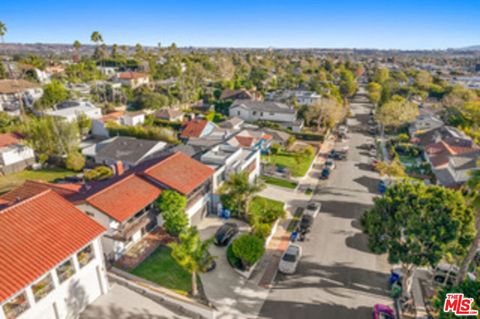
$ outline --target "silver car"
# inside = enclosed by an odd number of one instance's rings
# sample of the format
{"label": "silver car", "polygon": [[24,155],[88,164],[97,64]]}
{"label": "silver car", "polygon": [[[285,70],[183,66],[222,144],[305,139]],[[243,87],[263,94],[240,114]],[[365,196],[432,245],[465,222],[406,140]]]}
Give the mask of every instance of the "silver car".
{"label": "silver car", "polygon": [[321,204],[317,202],[313,202],[313,201],[309,203],[304,212],[304,214],[309,215],[310,215],[315,218],[318,214],[321,208]]}
{"label": "silver car", "polygon": [[291,274],[295,273],[297,266],[302,255],[302,249],[299,245],[290,244],[287,249],[284,253],[280,261],[279,266],[279,271],[285,274]]}

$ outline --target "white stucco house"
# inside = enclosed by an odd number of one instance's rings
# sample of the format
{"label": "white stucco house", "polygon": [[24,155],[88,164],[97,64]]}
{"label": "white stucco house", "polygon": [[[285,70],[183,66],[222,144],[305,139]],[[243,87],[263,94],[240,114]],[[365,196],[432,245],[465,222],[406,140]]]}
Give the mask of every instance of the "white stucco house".
{"label": "white stucco house", "polygon": [[236,100],[235,100],[233,104],[230,106],[229,113],[230,117],[238,117],[248,122],[265,121],[275,122],[286,128],[290,128],[295,131],[300,131],[303,126],[303,121],[297,120],[297,112],[294,107],[281,102],[267,101]]}
{"label": "white stucco house", "polygon": [[19,116],[21,111],[21,105],[27,107],[31,107],[35,101],[39,99],[43,94],[43,90],[38,84],[23,80],[14,80],[6,79],[4,80],[0,80],[0,110],[7,113],[12,116]]}
{"label": "white stucco house", "polygon": [[126,112],[122,117],[120,121],[123,125],[131,126],[142,125],[145,121],[145,113],[139,111],[137,112]]}
{"label": "white stucco house", "polygon": [[108,291],[108,284],[100,239],[106,229],[76,208],[69,202],[52,190],[46,190],[25,200],[7,205],[0,212],[0,232],[2,239],[0,249],[0,319],[58,319],[77,318],[82,310],[97,298]]}
{"label": "white stucco house", "polygon": [[91,119],[97,119],[102,117],[102,113],[100,108],[96,107],[91,103],[87,101],[67,101],[57,105],[55,110],[46,111],[45,114],[51,116],[62,118],[69,122],[73,122],[82,114]]}
{"label": "white stucco house", "polygon": [[117,73],[114,80],[119,83],[120,83],[125,86],[131,87],[132,88],[136,88],[144,85],[148,85],[150,81],[149,82],[149,77],[147,73],[137,72],[119,72],[121,73]]}
{"label": "white stucco house", "polygon": [[21,171],[35,162],[35,154],[33,149],[21,142],[20,137],[12,133],[6,133],[0,135],[0,173],[7,174]]}

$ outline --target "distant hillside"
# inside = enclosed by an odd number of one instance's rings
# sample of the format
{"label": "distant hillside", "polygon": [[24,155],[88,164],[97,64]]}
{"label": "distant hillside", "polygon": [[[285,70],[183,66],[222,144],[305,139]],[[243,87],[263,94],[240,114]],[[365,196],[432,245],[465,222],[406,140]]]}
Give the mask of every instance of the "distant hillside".
{"label": "distant hillside", "polygon": [[474,46],[470,46],[462,48],[457,49],[455,50],[466,51],[480,51],[480,45],[472,45]]}

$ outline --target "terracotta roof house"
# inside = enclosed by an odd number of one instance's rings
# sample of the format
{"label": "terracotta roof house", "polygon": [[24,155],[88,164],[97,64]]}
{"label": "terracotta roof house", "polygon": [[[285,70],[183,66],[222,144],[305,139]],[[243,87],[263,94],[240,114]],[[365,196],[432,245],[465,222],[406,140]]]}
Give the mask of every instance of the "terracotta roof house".
{"label": "terracotta roof house", "polygon": [[4,174],[19,172],[31,165],[35,162],[35,155],[33,149],[21,142],[21,138],[19,135],[11,133],[0,134],[0,172]]}
{"label": "terracotta roof house", "polygon": [[80,184],[56,184],[40,181],[27,180],[20,186],[0,196],[0,200],[9,205],[14,204],[32,197],[47,190],[52,190],[61,196],[67,199],[79,193],[84,185]]}
{"label": "terracotta roof house", "polygon": [[208,135],[214,131],[217,126],[213,123],[203,119],[194,119],[184,124],[182,131],[180,135],[182,139],[195,138],[199,138],[204,137]]}
{"label": "terracotta roof house", "polygon": [[155,113],[156,118],[168,121],[178,122],[182,122],[184,117],[184,112],[180,110],[171,108],[164,108]]}
{"label": "terracotta roof house", "polygon": [[425,146],[425,156],[427,160],[431,163],[432,167],[436,169],[445,167],[448,163],[451,156],[455,155],[459,155],[473,152],[479,149],[476,147],[468,147],[464,146],[452,145],[445,141],[443,140],[436,143]]}
{"label": "terracotta roof house", "polygon": [[132,88],[136,88],[144,85],[148,85],[149,83],[149,77],[147,73],[128,71],[130,72],[121,72],[116,75],[115,80],[115,81],[120,83],[125,86],[131,87]]}
{"label": "terracotta roof house", "polygon": [[212,189],[211,180],[215,170],[209,167],[181,152],[176,152],[171,155],[147,168],[143,172],[144,176],[162,189],[169,189],[174,190],[187,197],[187,207],[186,212],[191,224],[196,225],[208,212],[210,204],[210,197]]}
{"label": "terracotta roof house", "polygon": [[150,182],[134,173],[130,173],[110,182],[105,186],[99,187],[91,191],[81,200],[76,200],[77,207],[93,218],[106,228],[107,232],[102,241],[105,254],[110,261],[117,260],[131,247],[136,243],[143,238],[143,236],[158,225],[157,220],[157,214],[154,203],[161,193],[161,189]]}
{"label": "terracotta roof house", "polygon": [[89,304],[109,290],[100,240],[106,229],[86,215],[62,197],[52,190],[45,190],[26,200],[22,201],[0,211],[0,318],[75,318]]}
{"label": "terracotta roof house", "polygon": [[272,135],[266,133],[260,130],[242,130],[227,141],[228,144],[235,147],[239,147],[257,149],[261,150],[263,152],[267,152],[272,142]]}

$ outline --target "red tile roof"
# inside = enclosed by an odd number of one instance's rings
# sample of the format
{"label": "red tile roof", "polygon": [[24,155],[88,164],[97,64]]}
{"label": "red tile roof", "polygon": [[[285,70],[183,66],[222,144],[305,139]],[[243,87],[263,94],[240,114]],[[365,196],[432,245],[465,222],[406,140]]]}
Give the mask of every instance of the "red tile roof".
{"label": "red tile roof", "polygon": [[476,148],[466,147],[450,145],[443,140],[436,143],[425,146],[425,150],[432,164],[436,169],[447,164],[450,156],[469,153],[478,149]]}
{"label": "red tile roof", "polygon": [[102,234],[105,229],[52,190],[46,190],[36,196],[0,211],[0,303],[22,289]]}
{"label": "red tile roof", "polygon": [[181,152],[176,152],[167,158],[145,170],[145,174],[159,183],[167,187],[175,190],[182,194],[186,195],[205,182],[214,173],[213,169],[189,157]]}
{"label": "red tile roof", "polygon": [[28,180],[22,185],[0,196],[0,199],[4,200],[6,204],[7,202],[12,204],[16,202],[22,201],[45,191],[46,190],[51,189],[63,197],[66,198],[73,195],[78,193],[83,186],[80,184],[54,184],[40,181],[36,181]]}
{"label": "red tile roof", "polygon": [[195,119],[190,121],[185,124],[183,130],[181,134],[181,137],[187,138],[194,137],[200,137],[202,133],[206,126],[207,126],[208,122],[207,120],[199,120]]}
{"label": "red tile roof", "polygon": [[20,136],[16,134],[12,133],[6,133],[0,135],[0,147],[3,147],[15,144],[19,144],[20,142]]}
{"label": "red tile roof", "polygon": [[117,75],[119,79],[134,79],[143,78],[149,76],[145,73],[137,72],[120,72],[122,73],[118,73],[118,75]]}
{"label": "red tile roof", "polygon": [[157,199],[161,192],[159,188],[138,176],[134,174],[132,174],[104,188],[86,199],[87,202],[117,221],[122,222],[126,220]]}
{"label": "red tile roof", "polygon": [[249,136],[235,136],[236,139],[240,145],[240,146],[245,147],[251,147],[253,143],[254,139],[253,137]]}
{"label": "red tile roof", "polygon": [[126,113],[122,111],[119,111],[115,112],[109,113],[100,118],[101,121],[105,122],[112,121],[116,121],[120,118]]}

